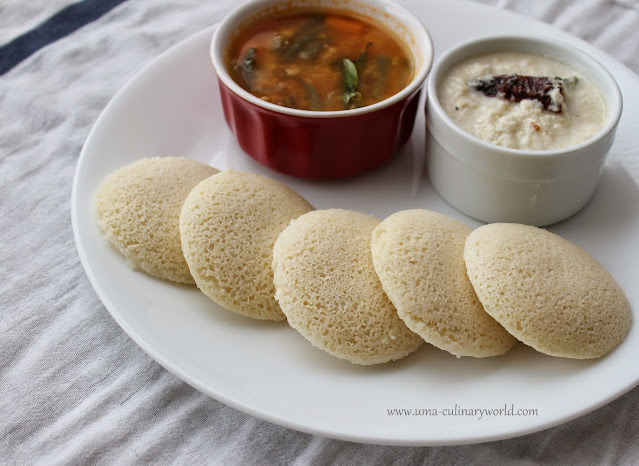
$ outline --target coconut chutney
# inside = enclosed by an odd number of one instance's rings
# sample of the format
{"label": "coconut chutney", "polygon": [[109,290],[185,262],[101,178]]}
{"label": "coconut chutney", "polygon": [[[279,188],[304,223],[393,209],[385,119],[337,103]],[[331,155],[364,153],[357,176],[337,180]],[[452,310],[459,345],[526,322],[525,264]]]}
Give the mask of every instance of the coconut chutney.
{"label": "coconut chutney", "polygon": [[[495,53],[471,58],[453,67],[442,81],[437,94],[444,110],[461,128],[487,142],[510,148],[536,151],[558,149],[576,145],[592,137],[604,126],[606,115],[605,103],[599,91],[590,79],[581,71],[543,56],[519,53]],[[504,93],[502,89],[490,96],[480,90],[479,83],[484,84],[496,78],[519,74],[523,77],[551,82],[547,97],[551,99],[552,104],[542,104],[541,99],[522,97],[514,99],[512,93]]]}

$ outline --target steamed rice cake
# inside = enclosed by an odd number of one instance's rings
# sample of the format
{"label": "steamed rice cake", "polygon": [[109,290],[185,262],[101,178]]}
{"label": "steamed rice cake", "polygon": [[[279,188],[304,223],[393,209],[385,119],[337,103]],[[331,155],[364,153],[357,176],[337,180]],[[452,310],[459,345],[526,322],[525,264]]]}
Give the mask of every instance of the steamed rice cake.
{"label": "steamed rice cake", "polygon": [[465,240],[472,229],[463,223],[440,213],[417,209],[397,212],[384,219],[373,231],[371,244],[373,263],[384,290],[396,308],[399,316],[411,330],[417,333],[427,342],[456,356],[488,357],[504,354],[516,343],[515,339],[483,309],[467,276],[463,255]]}
{"label": "steamed rice cake", "polygon": [[597,261],[576,245],[546,230],[526,225],[497,223],[483,226],[473,231],[466,240],[464,254],[469,278],[486,311],[518,339],[539,351],[548,355],[580,359],[599,358],[620,344],[628,333],[631,321],[631,308],[624,292],[607,270]]}
{"label": "steamed rice cake", "polygon": [[262,320],[284,320],[285,316],[274,297],[275,291],[271,266],[273,246],[278,236],[291,220],[313,209],[312,205],[296,192],[275,180],[256,174],[226,170],[201,182],[190,193],[185,202],[180,217],[180,227],[183,251],[192,274],[200,290],[211,299],[227,309],[242,315]]}
{"label": "steamed rice cake", "polygon": [[402,358],[416,350],[424,341],[410,330],[398,316],[396,310],[384,292],[373,267],[370,249],[372,231],[379,222],[377,218],[361,213],[338,208],[306,213],[295,220],[279,235],[273,250],[273,266],[276,297],[291,326],[315,346],[339,358],[363,365],[382,363]]}
{"label": "steamed rice cake", "polygon": [[198,161],[180,157],[155,157],[142,159],[121,168],[108,175],[98,188],[94,199],[98,223],[108,241],[123,255],[130,268],[141,270],[156,277],[181,283],[193,284],[194,282],[182,252],[179,227],[179,215],[184,201],[194,186],[204,179],[218,172],[216,169]]}

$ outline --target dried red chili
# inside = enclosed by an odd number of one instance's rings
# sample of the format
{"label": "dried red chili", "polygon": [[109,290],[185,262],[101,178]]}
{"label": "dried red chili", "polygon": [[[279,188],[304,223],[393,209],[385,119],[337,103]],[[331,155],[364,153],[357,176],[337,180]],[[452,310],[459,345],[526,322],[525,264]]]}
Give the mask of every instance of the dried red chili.
{"label": "dried red chili", "polygon": [[[524,76],[516,74],[509,74],[505,75],[496,75],[478,79],[469,82],[470,86],[490,97],[497,97],[516,102],[526,99],[539,101],[546,110],[557,113],[561,113],[564,94],[564,80],[561,78],[552,78],[537,76]],[[556,90],[562,96],[558,97]]]}

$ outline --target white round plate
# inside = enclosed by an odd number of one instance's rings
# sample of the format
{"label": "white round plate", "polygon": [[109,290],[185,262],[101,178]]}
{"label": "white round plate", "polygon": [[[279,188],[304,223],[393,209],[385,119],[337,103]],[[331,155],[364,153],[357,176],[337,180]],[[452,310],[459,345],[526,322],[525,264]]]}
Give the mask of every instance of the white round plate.
{"label": "white round plate", "polygon": [[[239,149],[224,122],[214,73],[207,57],[212,27],[173,47],[135,77],[109,104],[91,131],[78,162],[72,197],[73,226],[79,255],[94,288],[113,318],[143,350],[168,370],[201,391],[237,409],[284,426],[329,437],[383,444],[424,445],[459,444],[501,439],[536,431],[578,417],[616,398],[638,384],[639,326],[634,325],[625,341],[607,357],[589,362],[547,357],[520,344],[506,356],[486,359],[456,358],[427,344],[402,361],[375,367],[358,367],[317,350],[285,323],[253,321],[220,308],[193,287],[171,284],[128,269],[122,257],[105,242],[96,224],[91,202],[95,189],[108,173],[143,156],[188,156],[216,166],[266,174],[293,187],[318,208],[349,208],[383,217],[402,209],[425,208],[443,212],[477,227],[478,223],[460,214],[439,198],[418,169],[423,161],[424,117],[421,110],[411,142],[399,155],[381,169],[354,179],[326,182],[310,182],[280,175],[257,164]],[[595,197],[578,215],[550,229],[577,243],[602,263],[625,289],[634,310],[639,309],[639,207],[637,186],[620,166],[608,163]],[[430,29],[438,54],[459,41],[485,34],[522,32],[560,38],[584,49],[604,63],[618,79],[626,102],[639,102],[639,79],[623,66],[579,40],[546,25],[493,8],[457,1],[403,1]],[[631,149],[637,142],[638,108],[627,104],[612,152]]]}

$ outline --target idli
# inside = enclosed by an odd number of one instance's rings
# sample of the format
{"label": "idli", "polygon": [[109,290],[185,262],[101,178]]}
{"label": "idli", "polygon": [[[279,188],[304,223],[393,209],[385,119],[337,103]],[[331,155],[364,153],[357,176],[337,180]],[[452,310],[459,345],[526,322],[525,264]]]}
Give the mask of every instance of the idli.
{"label": "idli", "polygon": [[180,218],[180,228],[183,251],[192,275],[201,291],[214,301],[227,309],[242,315],[258,319],[281,320],[286,319],[276,300],[271,267],[273,245],[278,236],[291,220],[314,209],[303,197],[281,183],[267,177],[254,174],[226,170],[201,182],[189,194],[183,206]]}
{"label": "idli", "polygon": [[183,202],[196,184],[217,172],[215,168],[194,160],[178,157],[155,157],[142,159],[123,167],[108,175],[96,191],[95,204],[98,224],[111,244],[117,248],[131,268],[141,270],[156,277],[181,283],[193,284],[194,282],[182,252],[179,228],[179,217]]}
{"label": "idli", "polygon": [[465,240],[472,229],[461,222],[440,213],[417,209],[397,212],[384,220],[373,229],[371,247],[373,264],[384,290],[396,308],[399,316],[413,332],[417,333],[427,342],[456,356],[488,357],[504,354],[516,343],[515,339],[483,309],[467,276],[463,255]]}
{"label": "idli", "polygon": [[377,218],[358,212],[336,209],[309,212],[293,221],[278,237],[273,250],[273,266],[276,297],[290,325],[317,347],[339,358],[358,364],[367,365],[387,362],[401,358],[416,350],[424,341],[411,331],[397,315],[396,310],[384,292],[373,267],[370,250],[371,232],[379,222]]}
{"label": "idli", "polygon": [[546,230],[526,225],[497,223],[483,226],[473,231],[466,240],[464,254],[469,278],[486,311],[505,327],[509,332],[524,343],[543,353],[553,356],[581,359],[599,358],[618,346],[628,333],[631,321],[631,308],[624,292],[607,270],[578,246]]}

